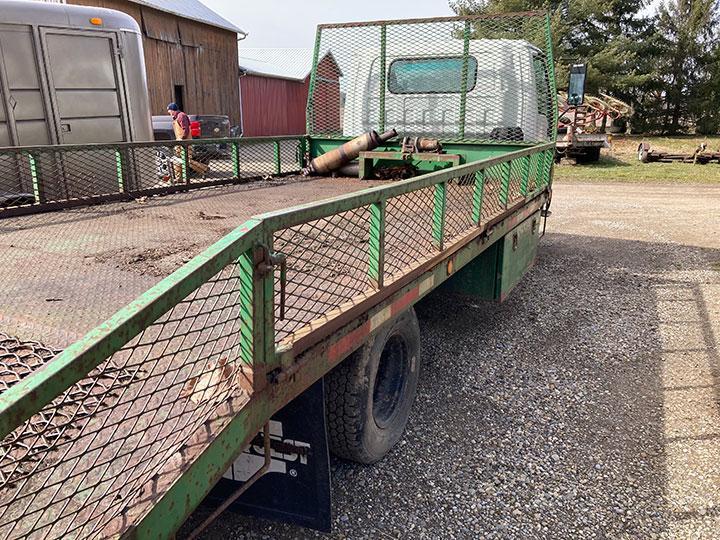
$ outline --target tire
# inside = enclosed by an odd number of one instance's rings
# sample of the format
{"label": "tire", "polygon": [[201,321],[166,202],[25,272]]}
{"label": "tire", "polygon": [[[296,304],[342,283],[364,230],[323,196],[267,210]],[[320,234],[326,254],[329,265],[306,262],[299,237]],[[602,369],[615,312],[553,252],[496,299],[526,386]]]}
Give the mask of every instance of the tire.
{"label": "tire", "polygon": [[415,311],[411,308],[339,365],[325,377],[329,444],[333,453],[339,457],[366,464],[374,463],[382,459],[399,440],[404,432],[415,397],[419,375],[420,359],[419,327]]}

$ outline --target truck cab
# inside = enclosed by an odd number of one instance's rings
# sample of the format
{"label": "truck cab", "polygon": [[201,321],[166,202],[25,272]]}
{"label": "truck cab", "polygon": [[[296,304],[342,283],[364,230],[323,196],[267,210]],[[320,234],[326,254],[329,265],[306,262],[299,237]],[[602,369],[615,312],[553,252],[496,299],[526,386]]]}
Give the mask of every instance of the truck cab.
{"label": "truck cab", "polygon": [[[548,129],[552,122],[546,112],[548,82],[544,58],[539,48],[524,40],[494,39],[470,40],[467,60],[463,53],[463,39],[440,42],[419,49],[411,44],[401,43],[386,54],[385,69],[381,67],[380,48],[366,49],[357,54],[347,75],[346,98],[343,119],[343,134],[350,137],[376,127],[382,99],[386,113],[386,123],[405,135],[418,136],[430,133],[439,137],[453,137],[457,132],[461,111],[465,111],[465,137],[471,139],[535,142],[549,139]],[[386,85],[381,84],[381,75],[385,77]],[[380,96],[383,85],[386,95]]]}

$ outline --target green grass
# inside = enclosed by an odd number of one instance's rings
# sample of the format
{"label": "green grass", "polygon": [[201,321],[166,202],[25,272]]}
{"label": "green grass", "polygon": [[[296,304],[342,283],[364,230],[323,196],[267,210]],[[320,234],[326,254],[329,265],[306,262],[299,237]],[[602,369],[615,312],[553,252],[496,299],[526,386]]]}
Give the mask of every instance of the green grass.
{"label": "green grass", "polygon": [[561,164],[555,166],[554,180],[558,181],[587,182],[633,182],[648,183],[652,182],[675,183],[716,183],[720,186],[720,164],[695,165],[687,163],[641,163],[637,158],[637,146],[642,141],[649,142],[651,150],[692,153],[699,143],[706,142],[708,150],[720,151],[720,136],[708,137],[690,136],[666,137],[614,136],[611,149],[602,149],[600,159],[597,163],[581,165],[576,165],[573,159],[563,159]]}

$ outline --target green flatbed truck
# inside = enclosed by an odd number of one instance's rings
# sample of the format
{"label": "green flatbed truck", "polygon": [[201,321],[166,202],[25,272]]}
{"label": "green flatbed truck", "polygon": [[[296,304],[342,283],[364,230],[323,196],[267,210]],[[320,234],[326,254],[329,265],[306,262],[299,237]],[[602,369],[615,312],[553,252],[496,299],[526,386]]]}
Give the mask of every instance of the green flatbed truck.
{"label": "green flatbed truck", "polygon": [[[397,127],[401,135],[440,138],[443,152],[458,155],[459,163],[408,154],[396,143],[387,143],[381,152],[396,153],[419,173],[415,177],[251,218],[165,278],[40,367],[0,381],[0,530],[2,538],[171,537],[220,480],[237,481],[229,502],[250,486],[280,476],[275,460],[327,459],[321,448],[311,452],[279,431],[276,415],[325,380],[321,406],[299,411],[308,432],[320,426],[321,437],[338,456],[370,464],[382,458],[402,435],[412,404],[422,362],[414,304],[441,287],[486,299],[503,300],[533,263],[550,199],[557,114],[549,22],[545,13],[520,14],[323,25],[318,28],[308,102],[308,135],[298,138],[289,159],[299,170],[310,160],[347,142],[354,126]],[[230,183],[249,165],[283,172],[286,140],[231,140]],[[141,145],[126,143],[90,149],[118,157],[119,197],[128,195],[126,155],[140,156]],[[83,149],[0,149],[0,158],[35,161],[32,154]],[[243,152],[266,145],[275,151],[269,158],[239,159]],[[328,54],[348,80],[330,78],[326,72]],[[10,350],[8,337],[0,345]]]}

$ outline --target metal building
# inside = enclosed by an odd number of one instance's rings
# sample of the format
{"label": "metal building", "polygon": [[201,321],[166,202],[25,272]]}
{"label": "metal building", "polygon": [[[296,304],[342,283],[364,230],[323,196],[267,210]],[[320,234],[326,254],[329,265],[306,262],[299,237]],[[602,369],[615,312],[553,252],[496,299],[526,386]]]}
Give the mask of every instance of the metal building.
{"label": "metal building", "polygon": [[[241,127],[244,136],[259,136],[304,134],[306,130],[306,108],[313,58],[313,50],[306,48],[241,48],[239,53],[240,81]],[[318,77],[322,77],[324,83],[316,88],[324,94],[323,98],[335,106],[327,109],[334,111],[324,120],[329,128],[341,129],[341,116],[340,112],[341,98],[339,79],[342,74],[331,52],[326,52],[321,58],[318,65]]]}

